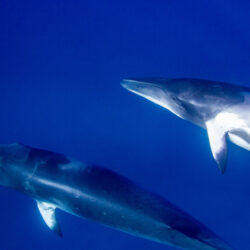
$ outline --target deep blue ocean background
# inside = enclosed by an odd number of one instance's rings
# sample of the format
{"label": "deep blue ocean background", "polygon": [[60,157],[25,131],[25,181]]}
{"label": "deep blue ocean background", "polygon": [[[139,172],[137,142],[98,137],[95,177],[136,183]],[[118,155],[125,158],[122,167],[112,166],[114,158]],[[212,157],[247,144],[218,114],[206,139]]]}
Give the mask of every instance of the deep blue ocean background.
{"label": "deep blue ocean background", "polygon": [[[179,0],[139,1],[96,0],[80,1],[53,0],[35,1],[1,0],[0,5],[0,143],[20,142],[31,146],[64,153],[83,161],[90,162],[109,168],[135,181],[142,186],[163,196],[198,219],[228,242],[235,250],[250,250],[250,152],[229,143],[229,155],[227,172],[222,176],[211,155],[206,131],[175,116],[166,110],[146,100],[127,91],[120,86],[120,79],[130,77],[190,77],[224,81],[250,87],[250,1],[216,0],[201,0],[183,1]],[[174,249],[160,244],[128,235],[108,228],[91,221],[81,219],[61,211],[57,212],[64,236],[63,240],[49,230],[41,218],[35,202],[31,198],[9,189],[0,188],[0,250],[22,249],[29,250],[46,250],[50,249],[73,250],[125,250],[132,249],[155,250]]]}

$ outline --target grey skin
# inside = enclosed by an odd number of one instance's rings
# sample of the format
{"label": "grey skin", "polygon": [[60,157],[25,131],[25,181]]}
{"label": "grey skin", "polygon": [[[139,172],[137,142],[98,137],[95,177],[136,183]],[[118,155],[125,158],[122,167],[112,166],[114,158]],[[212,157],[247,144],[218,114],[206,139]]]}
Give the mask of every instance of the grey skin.
{"label": "grey skin", "polygon": [[151,78],[145,79],[127,79],[122,81],[121,85],[128,90],[149,100],[167,109],[179,117],[195,124],[207,130],[211,149],[213,156],[217,163],[222,173],[224,173],[227,165],[227,138],[235,144],[250,151],[250,88],[215,81],[185,78],[181,79]]}
{"label": "grey skin", "polygon": [[52,230],[62,236],[60,228],[55,215],[55,209],[58,208],[71,214],[96,221],[110,227],[127,233],[181,249],[204,250],[227,250],[232,249],[216,235],[192,217],[170,203],[162,197],[146,191],[128,179],[121,176],[110,170],[95,166],[87,165],[58,153],[33,148],[19,144],[0,145],[0,182],[3,186],[15,189],[30,196],[37,201],[39,209],[46,223]]}

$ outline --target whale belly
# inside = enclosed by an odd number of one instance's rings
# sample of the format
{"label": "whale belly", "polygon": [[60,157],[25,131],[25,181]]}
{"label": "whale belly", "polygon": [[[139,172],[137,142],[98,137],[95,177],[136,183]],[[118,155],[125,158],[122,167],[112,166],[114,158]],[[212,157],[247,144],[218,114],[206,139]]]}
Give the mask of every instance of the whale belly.
{"label": "whale belly", "polygon": [[234,134],[230,132],[228,134],[230,140],[235,144],[245,149],[250,151],[250,142],[243,138],[245,137]]}
{"label": "whale belly", "polygon": [[232,109],[231,111],[233,115],[230,116],[235,118],[233,120],[232,118],[233,124],[233,126],[228,124],[230,127],[228,132],[228,136],[231,141],[235,144],[245,149],[250,150],[250,95],[247,93],[244,94],[245,99],[244,103],[233,108]]}
{"label": "whale belly", "polygon": [[206,122],[206,126],[208,134],[210,146],[212,151],[213,156],[217,163],[221,171],[224,172],[225,170],[227,159],[227,144],[226,139],[227,137],[235,144],[248,150],[250,150],[250,115],[249,111],[250,103],[243,103],[243,104],[231,107],[219,113],[214,117]]}

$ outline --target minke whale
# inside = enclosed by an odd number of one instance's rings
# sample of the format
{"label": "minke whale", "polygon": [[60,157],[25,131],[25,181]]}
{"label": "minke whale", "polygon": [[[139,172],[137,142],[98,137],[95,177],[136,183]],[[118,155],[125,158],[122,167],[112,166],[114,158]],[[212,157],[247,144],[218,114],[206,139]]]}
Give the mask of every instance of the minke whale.
{"label": "minke whale", "polygon": [[185,78],[179,79],[151,78],[145,79],[133,79],[123,80],[121,83],[122,86],[130,91],[147,99],[167,109],[179,117],[189,121],[207,130],[210,145],[213,156],[217,163],[222,173],[224,173],[227,165],[227,138],[235,144],[250,151],[250,88],[215,81]]}
{"label": "minke whale", "polygon": [[191,216],[176,207],[162,197],[147,191],[137,185],[128,179],[119,175],[111,170],[92,165],[88,165],[61,154],[34,148],[20,144],[8,144],[6,145],[0,145],[0,185],[14,189],[26,194],[33,198],[36,202],[42,217],[49,228],[61,236],[62,234],[55,212],[57,208],[74,215],[92,220],[101,223],[118,230],[140,237],[182,249],[203,250],[225,250],[232,249],[222,240],[215,234]]}

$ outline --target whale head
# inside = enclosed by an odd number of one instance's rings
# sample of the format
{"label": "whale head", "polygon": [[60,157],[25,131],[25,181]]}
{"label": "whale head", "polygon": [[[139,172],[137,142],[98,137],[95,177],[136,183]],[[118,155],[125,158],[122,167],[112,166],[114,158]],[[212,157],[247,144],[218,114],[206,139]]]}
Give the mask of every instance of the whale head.
{"label": "whale head", "polygon": [[214,81],[194,79],[185,78],[181,79],[154,78],[126,79],[121,82],[121,85],[128,90],[153,102],[165,108],[181,118],[192,122],[204,128],[206,121],[214,117],[229,105],[243,101],[243,97],[237,88],[236,91],[233,85],[223,83]]}
{"label": "whale head", "polygon": [[23,170],[23,166],[27,159],[29,152],[29,148],[21,144],[15,143],[11,144],[1,144],[0,147],[0,184],[1,186],[14,187],[21,185],[19,178],[16,177],[19,175],[23,175],[27,174]]}
{"label": "whale head", "polygon": [[172,83],[168,81],[167,85],[166,82],[157,81],[150,81],[149,79],[145,80],[141,79],[136,79],[132,80],[123,80],[121,83],[122,86],[128,90],[153,102],[167,109],[176,115],[182,118],[184,114],[185,110],[183,108],[180,100],[178,97],[179,93],[178,93],[177,89],[174,88]]}

